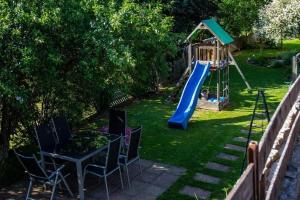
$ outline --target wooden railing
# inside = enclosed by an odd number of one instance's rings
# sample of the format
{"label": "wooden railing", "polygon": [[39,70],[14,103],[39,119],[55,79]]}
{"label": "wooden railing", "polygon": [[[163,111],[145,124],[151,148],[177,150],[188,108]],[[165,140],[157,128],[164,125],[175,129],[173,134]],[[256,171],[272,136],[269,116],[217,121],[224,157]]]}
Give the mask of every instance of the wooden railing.
{"label": "wooden railing", "polygon": [[[192,45],[192,56],[194,60],[207,61],[211,61],[214,67],[216,65],[217,59],[217,47],[215,46],[209,46],[198,43]],[[219,48],[220,60],[224,60],[226,55],[226,51],[224,47],[221,47]]]}
{"label": "wooden railing", "polygon": [[[270,184],[266,185],[265,174],[263,173],[266,163],[271,151],[275,140],[292,107],[297,100],[300,89],[300,75],[290,88],[277,108],[260,141],[259,144],[251,143],[247,149],[253,154],[248,154],[248,165],[246,169],[226,198],[227,200],[236,199],[250,200],[251,199],[267,199],[269,200],[276,199],[278,190],[281,184],[293,146],[293,142],[295,141],[295,137],[300,131],[300,112],[298,112],[288,136],[283,150],[279,159],[275,174],[272,177]],[[258,150],[253,152],[253,148]]]}

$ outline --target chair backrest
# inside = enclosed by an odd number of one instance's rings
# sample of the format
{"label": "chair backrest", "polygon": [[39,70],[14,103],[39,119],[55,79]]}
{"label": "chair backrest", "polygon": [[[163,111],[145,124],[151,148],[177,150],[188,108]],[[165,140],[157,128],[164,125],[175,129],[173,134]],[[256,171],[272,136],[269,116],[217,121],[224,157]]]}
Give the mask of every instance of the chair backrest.
{"label": "chair backrest", "polygon": [[129,145],[127,153],[127,160],[129,161],[136,158],[138,155],[138,150],[140,143],[142,127],[137,127],[139,128],[132,129],[130,136]]}
{"label": "chair backrest", "polygon": [[18,150],[14,149],[14,151],[19,161],[24,168],[26,172],[27,173],[34,178],[46,180],[44,179],[48,179],[48,177],[44,170],[43,169],[38,162],[38,161],[34,154],[30,155],[22,153]]}
{"label": "chair backrest", "polygon": [[106,161],[106,173],[108,173],[115,169],[119,166],[119,158],[121,146],[121,137],[117,137],[119,138],[113,140],[109,142],[108,149],[108,151]]}
{"label": "chair backrest", "polygon": [[111,109],[109,113],[109,128],[108,132],[111,134],[120,135],[124,136],[125,134],[127,123],[127,115],[126,111],[119,110],[115,110]]}
{"label": "chair backrest", "polygon": [[57,138],[58,144],[58,146],[61,146],[67,143],[71,137],[71,131],[68,123],[66,118],[62,116],[57,116],[59,117],[52,118],[51,122],[55,132]]}
{"label": "chair backrest", "polygon": [[54,151],[56,147],[56,141],[52,127],[48,124],[43,124],[36,127],[35,126],[35,131],[40,149],[41,151],[50,152],[54,152]]}

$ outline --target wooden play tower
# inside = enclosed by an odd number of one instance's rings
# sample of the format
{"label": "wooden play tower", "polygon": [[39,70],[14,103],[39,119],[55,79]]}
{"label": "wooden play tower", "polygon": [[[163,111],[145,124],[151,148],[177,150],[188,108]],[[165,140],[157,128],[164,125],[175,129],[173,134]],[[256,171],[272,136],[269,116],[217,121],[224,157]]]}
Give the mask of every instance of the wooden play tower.
{"label": "wooden play tower", "polygon": [[[200,97],[198,103],[197,107],[200,108],[214,110],[222,110],[225,106],[229,104],[229,97],[230,92],[229,83],[229,65],[235,65],[240,74],[247,85],[248,89],[251,89],[243,74],[234,59],[230,51],[230,47],[234,40],[215,20],[211,19],[207,20],[203,20],[193,31],[187,38],[186,40],[188,51],[188,66],[186,70],[181,79],[192,73],[193,67],[193,63],[196,61],[205,64],[209,62],[211,65],[211,74],[208,78],[209,83],[207,88],[202,88],[202,92]],[[211,34],[211,38],[201,38],[201,31],[203,34],[203,31],[207,31]],[[209,85],[213,84],[212,87]]]}

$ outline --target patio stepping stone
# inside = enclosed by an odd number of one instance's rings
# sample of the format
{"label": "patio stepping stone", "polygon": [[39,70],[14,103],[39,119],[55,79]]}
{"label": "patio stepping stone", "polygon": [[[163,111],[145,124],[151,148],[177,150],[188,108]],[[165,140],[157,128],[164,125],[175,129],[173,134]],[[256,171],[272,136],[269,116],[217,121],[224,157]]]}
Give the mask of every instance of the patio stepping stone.
{"label": "patio stepping stone", "polygon": [[152,183],[153,184],[157,186],[163,187],[165,188],[169,188],[179,177],[176,175],[168,173],[165,173],[161,175],[156,178]]}
{"label": "patio stepping stone", "polygon": [[245,152],[245,147],[243,147],[236,145],[230,144],[226,144],[224,148],[227,149],[241,152]]}
{"label": "patio stepping stone", "polygon": [[[242,129],[241,128],[240,133],[248,135],[249,131],[250,130]],[[253,130],[252,131],[251,130],[252,134],[258,134],[258,132]]]}
{"label": "patio stepping stone", "polygon": [[[262,124],[258,124],[254,123],[253,122],[252,127],[261,128],[262,126]],[[247,125],[250,126],[250,123]],[[265,124],[264,126],[266,126]]]}
{"label": "patio stepping stone", "polygon": [[240,142],[247,142],[247,138],[243,137],[234,137],[233,141]]}
{"label": "patio stepping stone", "polygon": [[224,172],[229,172],[230,168],[230,167],[225,165],[213,162],[208,162],[205,166],[206,168],[219,171]]}
{"label": "patio stepping stone", "polygon": [[220,178],[212,176],[211,176],[204,174],[200,173],[196,173],[195,177],[194,175],[194,180],[195,180],[203,182],[213,184],[219,184],[220,182]]}
{"label": "patio stepping stone", "polygon": [[211,196],[211,192],[203,189],[190,186],[185,186],[185,187],[181,189],[179,193],[185,195],[189,196],[193,198],[197,197],[197,199],[207,199]]}
{"label": "patio stepping stone", "polygon": [[237,160],[239,157],[234,155],[228,154],[221,152],[222,153],[218,153],[216,157],[221,159],[233,161]]}

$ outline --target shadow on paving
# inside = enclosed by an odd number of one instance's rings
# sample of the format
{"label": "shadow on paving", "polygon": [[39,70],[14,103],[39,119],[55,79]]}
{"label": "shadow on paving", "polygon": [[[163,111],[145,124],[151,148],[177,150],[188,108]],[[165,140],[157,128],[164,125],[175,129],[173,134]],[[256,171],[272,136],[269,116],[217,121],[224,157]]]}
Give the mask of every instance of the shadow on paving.
{"label": "shadow on paving", "polygon": [[[128,200],[136,200],[140,199],[147,200],[153,200],[157,198],[173,184],[174,184],[181,175],[185,174],[186,170],[182,168],[164,164],[157,163],[147,160],[141,160],[143,174],[141,175],[137,164],[132,164],[129,169],[131,184],[131,188],[128,187],[127,180],[123,171],[122,175],[123,175],[124,188],[122,191],[121,187],[119,175],[117,172],[108,178],[108,186],[110,194],[110,199],[117,200],[117,199]],[[87,175],[85,183],[85,199],[106,199],[106,193],[103,180],[96,177]],[[9,187],[0,190],[0,199],[18,200],[25,199],[27,188],[29,181],[25,179]],[[47,187],[46,191],[44,191],[42,186],[35,183],[34,185],[31,197],[35,199],[49,199],[50,195],[50,187]],[[76,199],[70,197],[66,191],[58,189],[54,199],[61,200],[65,199],[68,200]],[[77,191],[76,177],[74,176],[66,178],[73,191]]]}

